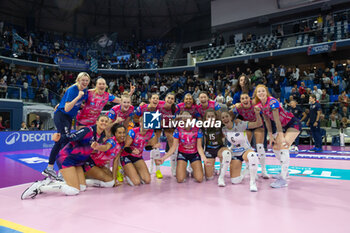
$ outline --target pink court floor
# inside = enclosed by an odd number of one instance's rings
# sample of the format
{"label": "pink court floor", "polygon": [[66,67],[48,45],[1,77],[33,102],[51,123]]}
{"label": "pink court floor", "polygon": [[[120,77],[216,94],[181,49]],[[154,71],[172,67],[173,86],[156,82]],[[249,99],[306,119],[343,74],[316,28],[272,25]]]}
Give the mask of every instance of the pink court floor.
{"label": "pink court floor", "polygon": [[[226,174],[226,187],[218,188],[216,179],[197,184],[190,177],[186,183],[180,184],[171,176],[169,161],[161,167],[164,178],[160,180],[153,175],[152,184],[132,187],[125,184],[115,188],[90,188],[85,192],[73,197],[67,197],[61,194],[40,194],[34,199],[20,200],[21,193],[33,182],[44,177],[38,172],[46,166],[49,149],[11,152],[0,152],[0,233],[25,232],[48,232],[52,233],[89,232],[118,232],[137,233],[160,232],[168,233],[191,232],[267,232],[271,233],[322,232],[350,233],[349,220],[350,214],[350,147],[324,147],[324,152],[319,154],[306,152],[309,147],[301,147],[298,154],[291,154],[289,187],[281,189],[273,189],[269,186],[272,180],[258,179],[258,193],[249,192],[249,181],[247,177],[242,184],[234,185],[230,184],[229,173]],[[279,172],[278,160],[268,156],[267,162],[268,173],[273,174]],[[146,152],[144,158],[149,159]]]}

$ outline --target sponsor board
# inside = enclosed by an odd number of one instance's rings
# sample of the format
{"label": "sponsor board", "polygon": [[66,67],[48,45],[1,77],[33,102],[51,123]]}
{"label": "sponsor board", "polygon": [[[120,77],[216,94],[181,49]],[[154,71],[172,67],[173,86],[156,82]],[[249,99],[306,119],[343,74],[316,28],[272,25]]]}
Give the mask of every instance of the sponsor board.
{"label": "sponsor board", "polygon": [[54,145],[54,141],[52,140],[52,136],[55,131],[18,131],[16,132],[0,132],[0,152],[9,151],[27,150],[34,149],[39,149],[50,148]]}

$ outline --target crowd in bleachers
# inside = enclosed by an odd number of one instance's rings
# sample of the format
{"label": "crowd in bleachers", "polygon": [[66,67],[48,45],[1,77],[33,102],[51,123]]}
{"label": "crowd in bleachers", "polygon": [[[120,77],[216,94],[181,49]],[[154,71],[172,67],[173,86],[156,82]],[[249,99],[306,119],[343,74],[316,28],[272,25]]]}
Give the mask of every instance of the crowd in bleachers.
{"label": "crowd in bleachers", "polygon": [[17,31],[14,26],[2,22],[0,29],[0,55],[53,64],[58,63],[58,60],[63,58],[78,59],[84,61],[90,61],[91,57],[97,59],[100,68],[137,69],[158,68],[163,66],[164,61],[164,57],[170,47],[171,43],[167,41],[153,40],[139,41],[134,38],[127,41],[118,40],[117,36],[111,36],[103,35],[96,39],[86,39],[76,38],[66,35],[59,35],[55,33],[45,32],[26,32],[17,27]]}
{"label": "crowd in bleachers", "polygon": [[216,59],[221,57],[225,48],[234,46],[232,53],[227,53],[226,56],[235,56],[248,54],[279,49],[281,49],[284,41],[295,36],[292,44],[287,43],[287,47],[302,46],[313,44],[350,38],[350,26],[349,22],[350,18],[350,11],[346,11],[339,13],[320,14],[317,16],[301,20],[297,19],[293,22],[284,23],[272,25],[273,29],[271,33],[263,35],[258,35],[251,33],[242,34],[241,38],[237,38],[235,34],[230,34],[226,42],[222,34],[212,36],[211,42],[205,54],[202,59],[207,60]]}

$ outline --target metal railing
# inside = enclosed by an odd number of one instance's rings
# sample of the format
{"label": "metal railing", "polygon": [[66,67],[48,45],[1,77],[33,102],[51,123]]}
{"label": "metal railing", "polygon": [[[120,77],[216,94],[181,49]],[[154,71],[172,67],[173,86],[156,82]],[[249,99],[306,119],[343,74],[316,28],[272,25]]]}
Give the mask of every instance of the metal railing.
{"label": "metal railing", "polygon": [[47,89],[47,88],[38,87],[34,87],[28,86],[28,88],[24,88],[23,86],[19,85],[11,85],[4,88],[5,87],[0,87],[0,91],[5,89],[5,91],[0,92],[0,98],[13,99],[19,99],[24,101],[25,102],[34,102],[47,104],[54,107],[55,106],[60,102],[61,98],[59,94]]}

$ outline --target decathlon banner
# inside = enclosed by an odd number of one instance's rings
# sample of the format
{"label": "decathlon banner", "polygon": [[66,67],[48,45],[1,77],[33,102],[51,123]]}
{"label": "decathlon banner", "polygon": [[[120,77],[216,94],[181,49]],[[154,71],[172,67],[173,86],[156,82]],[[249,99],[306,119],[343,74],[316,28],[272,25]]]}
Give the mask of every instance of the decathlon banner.
{"label": "decathlon banner", "polygon": [[9,131],[7,132],[0,132],[0,152],[9,151],[29,150],[34,149],[53,148],[54,142],[52,139],[52,135],[57,131]]}
{"label": "decathlon banner", "polygon": [[336,51],[336,42],[330,42],[325,44],[313,46],[309,46],[307,52],[308,55],[312,55],[316,54],[325,53],[333,51]]}

